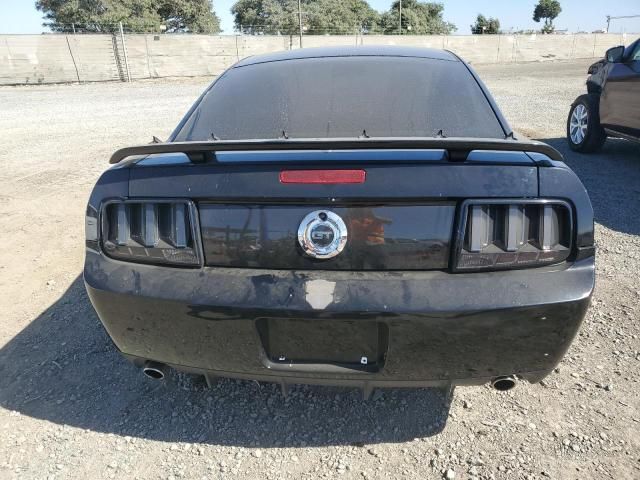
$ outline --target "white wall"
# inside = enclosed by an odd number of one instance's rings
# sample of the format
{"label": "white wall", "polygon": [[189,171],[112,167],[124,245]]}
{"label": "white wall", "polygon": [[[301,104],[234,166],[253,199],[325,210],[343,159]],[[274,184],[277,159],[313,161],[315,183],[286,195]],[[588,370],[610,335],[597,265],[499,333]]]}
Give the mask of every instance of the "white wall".
{"label": "white wall", "polygon": [[[20,84],[125,80],[127,66],[132,79],[184,76],[215,76],[243,57],[299,47],[299,38],[294,36],[231,36],[187,35],[126,35],[125,40],[127,57],[125,62],[123,45],[119,36],[105,35],[0,35],[0,84]],[[560,60],[601,57],[608,47],[630,43],[638,36],[631,34],[577,34],[573,35],[541,35],[391,36],[304,36],[303,47],[315,47],[339,45],[372,45],[377,44],[449,49],[471,63],[503,63]]]}

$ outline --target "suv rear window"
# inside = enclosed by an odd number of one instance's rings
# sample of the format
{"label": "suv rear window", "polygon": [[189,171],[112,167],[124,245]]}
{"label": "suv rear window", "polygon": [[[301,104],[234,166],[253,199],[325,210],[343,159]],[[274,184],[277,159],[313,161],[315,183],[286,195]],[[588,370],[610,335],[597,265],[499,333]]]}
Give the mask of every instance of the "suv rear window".
{"label": "suv rear window", "polygon": [[471,137],[504,138],[504,131],[480,87],[462,62],[424,58],[369,56],[355,57],[309,58],[261,63],[233,68],[216,81],[176,136],[175,141],[209,140],[214,136],[220,140],[273,139],[285,135],[290,138],[317,138],[356,137],[366,134],[371,137],[435,137],[441,131],[446,137]]}

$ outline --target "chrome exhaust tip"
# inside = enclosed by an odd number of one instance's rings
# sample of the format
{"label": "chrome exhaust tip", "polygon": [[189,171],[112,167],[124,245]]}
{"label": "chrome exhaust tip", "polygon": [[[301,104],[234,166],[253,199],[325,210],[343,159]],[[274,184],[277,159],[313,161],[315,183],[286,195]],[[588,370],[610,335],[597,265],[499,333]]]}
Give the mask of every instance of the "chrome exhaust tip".
{"label": "chrome exhaust tip", "polygon": [[516,377],[512,375],[513,376],[503,376],[494,378],[491,382],[491,386],[498,391],[507,391],[513,389],[516,385]]}
{"label": "chrome exhaust tip", "polygon": [[156,380],[160,380],[164,379],[167,374],[168,367],[164,364],[157,362],[149,361],[144,364],[142,371],[149,378]]}

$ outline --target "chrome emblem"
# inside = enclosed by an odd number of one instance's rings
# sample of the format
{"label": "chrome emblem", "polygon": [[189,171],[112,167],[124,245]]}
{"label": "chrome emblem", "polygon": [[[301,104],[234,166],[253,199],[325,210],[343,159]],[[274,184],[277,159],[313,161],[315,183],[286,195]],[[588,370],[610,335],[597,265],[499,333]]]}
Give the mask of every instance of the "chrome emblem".
{"label": "chrome emblem", "polygon": [[331,211],[321,210],[309,213],[302,221],[298,230],[298,241],[305,254],[314,258],[322,259],[326,259],[334,257],[340,253],[345,247],[347,240],[347,228],[341,217]]}

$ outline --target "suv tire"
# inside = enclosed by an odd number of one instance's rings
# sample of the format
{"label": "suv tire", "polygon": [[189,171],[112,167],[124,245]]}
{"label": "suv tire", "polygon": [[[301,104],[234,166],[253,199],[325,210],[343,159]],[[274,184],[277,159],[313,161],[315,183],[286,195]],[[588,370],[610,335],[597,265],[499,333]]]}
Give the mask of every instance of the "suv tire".
{"label": "suv tire", "polygon": [[582,95],[577,98],[572,105],[568,116],[566,128],[567,134],[567,140],[571,149],[578,152],[587,153],[598,151],[603,145],[607,137],[605,132],[600,124],[599,113],[599,95],[591,93]]}

